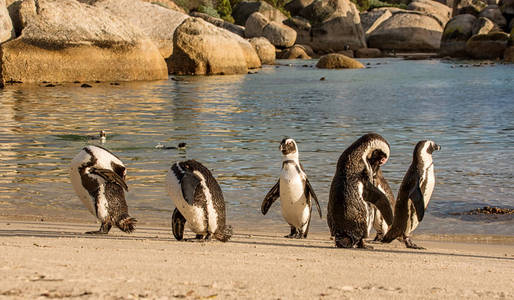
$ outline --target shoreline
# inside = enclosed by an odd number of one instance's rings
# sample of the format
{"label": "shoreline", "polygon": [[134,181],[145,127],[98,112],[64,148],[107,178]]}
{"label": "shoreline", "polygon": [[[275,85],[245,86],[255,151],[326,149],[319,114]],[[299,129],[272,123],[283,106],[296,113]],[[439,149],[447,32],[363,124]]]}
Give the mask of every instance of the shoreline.
{"label": "shoreline", "polygon": [[[131,236],[113,228],[107,236],[94,236],[82,234],[97,224],[9,221],[0,216],[0,264],[4,279],[0,283],[0,297],[5,296],[11,299],[34,298],[112,298],[135,299],[141,298],[188,299],[301,299],[384,298],[406,299],[419,298],[429,299],[514,297],[511,287],[514,276],[514,242],[510,237],[507,243],[487,242],[435,241],[424,235],[416,236],[416,242],[428,250],[406,249],[403,244],[396,241],[390,244],[372,244],[374,250],[352,249],[337,249],[326,234],[312,234],[305,240],[284,239],[280,233],[237,231],[229,242],[179,242],[174,239],[169,228],[153,226],[141,226]],[[185,237],[194,237],[191,232],[187,231]]]}

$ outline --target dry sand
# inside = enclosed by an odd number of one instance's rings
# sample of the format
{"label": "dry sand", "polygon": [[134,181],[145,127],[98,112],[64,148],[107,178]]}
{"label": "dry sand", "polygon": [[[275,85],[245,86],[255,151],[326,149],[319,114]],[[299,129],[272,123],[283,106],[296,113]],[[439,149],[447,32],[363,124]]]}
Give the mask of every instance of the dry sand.
{"label": "dry sand", "polygon": [[240,299],[298,299],[393,298],[397,299],[514,298],[514,237],[458,237],[416,236],[415,241],[429,250],[409,250],[397,241],[387,245],[374,245],[375,250],[337,249],[327,234],[313,234],[306,240],[292,240],[281,237],[281,232],[256,232],[237,230],[231,242],[179,242],[173,239],[169,228],[145,226],[138,227],[135,234],[127,235],[114,228],[108,236],[88,236],[82,232],[97,229],[97,224],[13,221],[0,216],[0,298],[96,298],[129,299],[133,298]]}

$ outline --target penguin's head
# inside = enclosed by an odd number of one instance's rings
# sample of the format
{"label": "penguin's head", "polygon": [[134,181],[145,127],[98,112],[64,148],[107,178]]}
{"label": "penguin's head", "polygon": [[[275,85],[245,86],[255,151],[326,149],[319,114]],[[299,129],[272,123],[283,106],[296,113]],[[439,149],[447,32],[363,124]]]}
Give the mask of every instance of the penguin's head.
{"label": "penguin's head", "polygon": [[429,140],[422,140],[424,141],[419,141],[415,147],[414,151],[414,155],[420,157],[422,157],[428,154],[428,155],[432,155],[433,152],[441,149],[441,146],[440,146],[433,141]]}
{"label": "penguin's head", "polygon": [[383,151],[379,149],[375,149],[368,158],[368,161],[372,168],[376,171],[378,168],[379,167],[383,165],[387,162],[388,158],[387,154],[383,152]]}
{"label": "penguin's head", "polygon": [[284,138],[281,142],[279,148],[283,155],[288,155],[297,153],[297,145],[293,138]]}
{"label": "penguin's head", "polygon": [[100,138],[106,138],[106,132],[103,130],[101,130],[99,134]]}

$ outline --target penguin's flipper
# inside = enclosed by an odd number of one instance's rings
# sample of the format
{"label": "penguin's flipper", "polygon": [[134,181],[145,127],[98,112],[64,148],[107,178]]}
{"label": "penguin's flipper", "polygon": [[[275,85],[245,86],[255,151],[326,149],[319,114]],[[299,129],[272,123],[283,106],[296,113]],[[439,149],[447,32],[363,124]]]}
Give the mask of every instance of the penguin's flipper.
{"label": "penguin's flipper", "polygon": [[424,198],[423,194],[421,190],[421,177],[420,179],[419,177],[418,182],[414,188],[411,191],[409,195],[409,199],[411,200],[414,205],[415,209],[418,220],[419,221],[423,220],[425,208],[424,205]]}
{"label": "penguin's flipper", "polygon": [[310,194],[314,200],[317,209],[319,214],[320,218],[322,218],[322,214],[319,202],[317,197],[307,177],[305,180],[305,194],[309,200],[308,194],[309,195]]}
{"label": "penguin's flipper", "polygon": [[172,216],[172,231],[175,238],[179,241],[183,239],[184,226],[186,222],[186,220],[184,217],[176,207],[175,209]]}
{"label": "penguin's flipper", "polygon": [[387,224],[391,225],[393,221],[393,211],[390,203],[386,195],[370,182],[368,180],[364,187],[363,199],[368,202],[374,204],[380,211]]}
{"label": "penguin's flipper", "polygon": [[118,185],[124,189],[124,190],[128,191],[128,187],[123,178],[113,171],[108,169],[95,168],[91,168],[89,173],[102,177],[105,181],[114,183]]}
{"label": "penguin's flipper", "polygon": [[183,196],[187,203],[191,205],[193,204],[196,189],[199,184],[200,184],[201,180],[198,176],[193,173],[193,172],[188,171],[186,172],[185,172],[181,181],[181,187]]}
{"label": "penguin's flipper", "polygon": [[279,198],[280,194],[280,180],[277,181],[277,182],[266,195],[262,203],[261,207],[261,211],[264,216],[268,211],[272,204]]}

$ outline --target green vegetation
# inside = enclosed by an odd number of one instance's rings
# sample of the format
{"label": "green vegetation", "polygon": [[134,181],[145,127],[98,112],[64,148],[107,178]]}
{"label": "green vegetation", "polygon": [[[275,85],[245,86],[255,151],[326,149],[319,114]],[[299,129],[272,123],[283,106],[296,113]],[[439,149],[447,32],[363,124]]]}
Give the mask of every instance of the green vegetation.
{"label": "green vegetation", "polygon": [[164,3],[156,1],[154,1],[150,3],[157,5],[158,5],[165,8],[170,9],[170,7]]}
{"label": "green vegetation", "polygon": [[370,10],[375,8],[388,7],[394,7],[398,8],[405,9],[407,8],[407,4],[401,3],[390,3],[378,0],[369,0],[369,5],[367,10]]}

